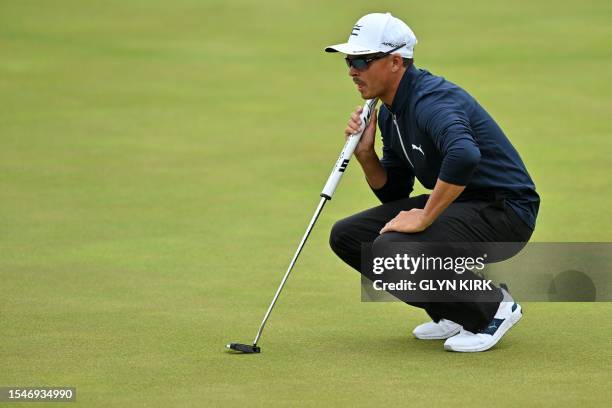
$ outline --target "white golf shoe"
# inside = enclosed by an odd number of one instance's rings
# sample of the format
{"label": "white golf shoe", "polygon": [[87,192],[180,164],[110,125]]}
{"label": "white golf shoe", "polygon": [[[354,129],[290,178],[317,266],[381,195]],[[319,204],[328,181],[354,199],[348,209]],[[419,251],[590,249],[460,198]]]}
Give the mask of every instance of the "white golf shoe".
{"label": "white golf shoe", "polygon": [[429,340],[446,339],[459,333],[463,326],[449,320],[442,319],[437,323],[433,321],[422,324],[416,327],[413,331],[413,335],[418,339]]}
{"label": "white golf shoe", "polygon": [[493,319],[486,328],[477,333],[473,333],[462,328],[459,334],[446,340],[444,344],[444,349],[449,351],[464,352],[479,352],[488,350],[498,343],[504,334],[515,324],[522,318],[522,311],[521,306],[512,299],[508,293],[504,291],[504,299],[509,299],[509,301],[502,301]]}

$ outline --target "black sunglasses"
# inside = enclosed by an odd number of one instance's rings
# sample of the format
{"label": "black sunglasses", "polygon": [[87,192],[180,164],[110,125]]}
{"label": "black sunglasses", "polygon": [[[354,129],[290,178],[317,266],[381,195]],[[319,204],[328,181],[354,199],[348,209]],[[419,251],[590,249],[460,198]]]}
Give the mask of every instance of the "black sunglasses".
{"label": "black sunglasses", "polygon": [[388,51],[369,57],[352,58],[346,57],[345,60],[348,67],[350,68],[352,67],[358,70],[365,70],[371,62],[385,57],[389,55],[393,52],[401,48],[407,44],[404,43],[397,47]]}

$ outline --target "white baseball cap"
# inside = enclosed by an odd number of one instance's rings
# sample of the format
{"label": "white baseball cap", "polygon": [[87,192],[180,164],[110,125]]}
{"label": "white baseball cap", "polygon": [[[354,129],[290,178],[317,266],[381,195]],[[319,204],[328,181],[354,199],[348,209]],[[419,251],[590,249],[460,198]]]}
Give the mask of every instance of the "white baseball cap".
{"label": "white baseball cap", "polygon": [[329,46],[325,48],[325,52],[339,52],[350,55],[363,55],[389,51],[404,44],[406,44],[392,53],[399,53],[403,58],[412,58],[414,47],[417,43],[417,38],[411,29],[404,22],[388,13],[371,13],[360,18],[354,26],[349,37],[348,42]]}

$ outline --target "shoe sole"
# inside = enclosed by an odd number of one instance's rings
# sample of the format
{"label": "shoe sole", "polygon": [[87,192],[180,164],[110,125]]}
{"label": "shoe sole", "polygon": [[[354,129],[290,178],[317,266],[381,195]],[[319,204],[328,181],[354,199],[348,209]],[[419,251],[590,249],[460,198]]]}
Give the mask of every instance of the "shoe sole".
{"label": "shoe sole", "polygon": [[423,340],[445,340],[449,338],[454,336],[460,332],[461,326],[459,326],[459,327],[443,336],[417,336],[417,335],[413,333],[413,335],[416,339]]}
{"label": "shoe sole", "polygon": [[517,303],[517,309],[511,314],[510,318],[505,321],[498,329],[493,337],[494,341],[487,345],[479,348],[471,349],[464,349],[452,348],[451,346],[444,344],[444,349],[448,351],[463,352],[480,352],[488,350],[497,344],[501,339],[507,332],[511,328],[522,318],[522,307]]}

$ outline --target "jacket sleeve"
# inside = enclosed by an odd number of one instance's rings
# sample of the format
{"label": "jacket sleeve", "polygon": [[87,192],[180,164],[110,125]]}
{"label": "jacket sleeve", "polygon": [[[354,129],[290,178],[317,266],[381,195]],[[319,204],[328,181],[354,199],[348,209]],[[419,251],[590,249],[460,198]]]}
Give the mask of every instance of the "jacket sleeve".
{"label": "jacket sleeve", "polygon": [[381,165],[385,168],[387,175],[387,180],[384,186],[379,189],[372,189],[377,198],[383,203],[409,197],[414,185],[414,174],[411,168],[400,158],[395,154],[391,148],[387,138],[389,129],[385,129],[385,123],[388,123],[388,112],[384,106],[379,109],[378,122],[382,137],[382,152]]}
{"label": "jacket sleeve", "polygon": [[431,137],[437,149],[441,152],[442,160],[439,177],[443,181],[453,184],[463,186],[467,185],[480,160],[481,154],[473,133],[466,110],[466,102],[448,93],[442,92],[428,95],[417,102],[415,109],[417,125],[421,130]]}

